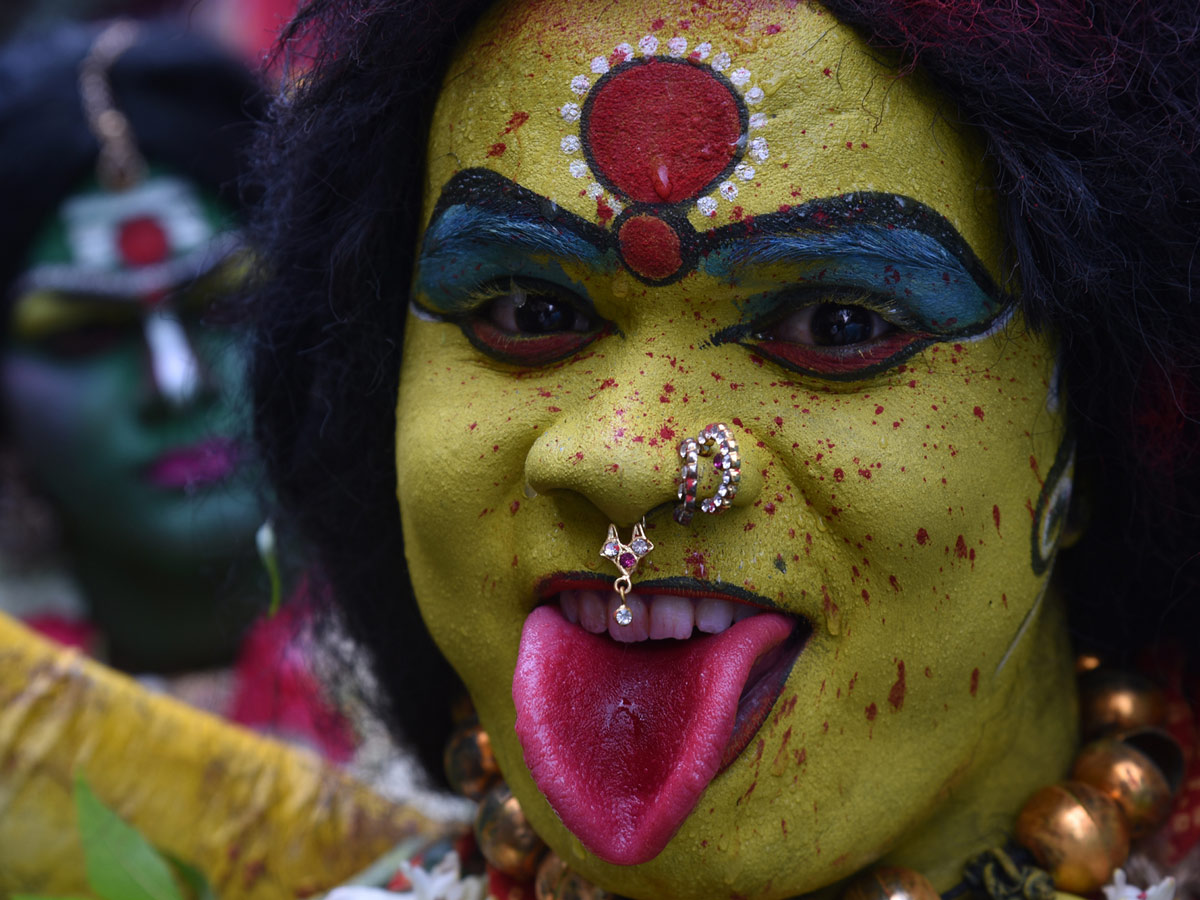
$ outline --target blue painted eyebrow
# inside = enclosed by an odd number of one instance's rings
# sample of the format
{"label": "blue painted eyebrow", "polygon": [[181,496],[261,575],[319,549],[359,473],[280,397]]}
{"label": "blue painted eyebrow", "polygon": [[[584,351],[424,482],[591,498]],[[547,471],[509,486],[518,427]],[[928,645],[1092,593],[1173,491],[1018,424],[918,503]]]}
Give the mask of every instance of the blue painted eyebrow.
{"label": "blue painted eyebrow", "polygon": [[560,281],[566,278],[560,263],[569,261],[597,264],[604,254],[600,248],[583,237],[544,218],[519,209],[511,211],[455,203],[444,209],[431,224],[425,234],[418,263],[416,286],[442,312],[456,312],[470,303],[470,291],[488,280],[506,275],[520,274]]}
{"label": "blue painted eyebrow", "polygon": [[887,298],[898,317],[910,319],[914,325],[935,331],[979,325],[1004,307],[1004,299],[977,281],[966,262],[931,234],[909,228],[871,224],[844,224],[812,230],[753,235],[727,242],[704,262],[708,273],[734,281],[753,280],[753,265],[792,264],[803,271],[804,282],[864,290]]}
{"label": "blue painted eyebrow", "polygon": [[591,261],[600,256],[600,249],[582,237],[545,219],[464,205],[456,205],[445,210],[425,233],[421,256],[421,266],[449,263],[488,244],[530,252],[546,253],[582,261]]}

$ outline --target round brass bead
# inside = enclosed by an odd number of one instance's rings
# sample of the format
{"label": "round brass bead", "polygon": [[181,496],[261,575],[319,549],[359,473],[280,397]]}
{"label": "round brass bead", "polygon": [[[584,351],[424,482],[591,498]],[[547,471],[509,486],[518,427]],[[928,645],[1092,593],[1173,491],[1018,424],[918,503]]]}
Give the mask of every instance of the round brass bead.
{"label": "round brass bead", "polygon": [[540,865],[535,879],[534,892],[536,900],[611,900],[613,895],[591,883],[569,868],[563,860],[550,850],[545,856]]}
{"label": "round brass bead", "polygon": [[481,802],[476,814],[474,829],[477,843],[482,854],[493,867],[518,880],[525,881],[532,879],[546,847],[525,817],[518,801],[504,783],[499,783],[489,790]]}
{"label": "round brass bead", "polygon": [[1083,733],[1087,737],[1132,731],[1161,725],[1165,719],[1166,707],[1164,695],[1159,688],[1146,678],[1135,673],[1097,669],[1080,675],[1079,684],[1080,714]]}
{"label": "round brass bead", "polygon": [[1027,802],[1018,817],[1015,830],[1015,840],[1031,851],[1040,866],[1049,872],[1058,890],[1082,895],[1091,894],[1109,881],[1114,870],[1125,862],[1129,852],[1129,827],[1117,802],[1098,789],[1078,781],[1068,781],[1042,788]]}
{"label": "round brass bead", "polygon": [[491,786],[499,779],[500,774],[487,733],[478,724],[457,728],[447,743],[443,757],[444,771],[452,789],[456,792],[476,801],[480,800]]}
{"label": "round brass bead", "polygon": [[1131,839],[1136,840],[1148,834],[1164,821],[1170,810],[1173,793],[1166,776],[1157,763],[1139,749],[1123,740],[1105,738],[1086,745],[1076,758],[1071,775],[1071,779],[1086,783],[1110,796],[1121,808],[1128,822]]}
{"label": "round brass bead", "polygon": [[926,877],[918,872],[902,867],[882,867],[867,871],[853,880],[842,893],[842,900],[939,900],[939,894]]}

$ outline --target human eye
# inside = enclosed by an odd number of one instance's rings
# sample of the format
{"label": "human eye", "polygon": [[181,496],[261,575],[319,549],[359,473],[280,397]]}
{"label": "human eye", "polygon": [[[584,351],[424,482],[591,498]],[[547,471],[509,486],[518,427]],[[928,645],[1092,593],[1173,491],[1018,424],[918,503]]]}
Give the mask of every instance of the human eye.
{"label": "human eye", "polygon": [[538,279],[513,277],[493,280],[476,289],[470,299],[470,311],[456,318],[467,338],[484,353],[501,361],[534,366],[548,364],[571,356],[608,331],[608,324],[597,316],[584,298],[560,285]]}
{"label": "human eye", "polygon": [[836,292],[819,298],[799,297],[787,298],[755,328],[750,341],[755,350],[786,367],[826,377],[852,377],[866,375],[906,358],[926,343],[931,335],[907,327],[879,309],[884,306],[867,292]]}

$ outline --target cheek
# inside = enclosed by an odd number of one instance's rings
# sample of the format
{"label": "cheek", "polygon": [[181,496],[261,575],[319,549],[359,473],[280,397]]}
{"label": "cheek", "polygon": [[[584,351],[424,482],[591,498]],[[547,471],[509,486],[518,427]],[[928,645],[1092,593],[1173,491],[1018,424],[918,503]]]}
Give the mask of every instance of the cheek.
{"label": "cheek", "polygon": [[97,393],[98,384],[86,377],[86,371],[58,365],[18,353],[10,353],[0,368],[0,388],[3,392],[3,404],[9,428],[30,458],[35,460],[42,451],[56,453],[77,445],[80,441]]}

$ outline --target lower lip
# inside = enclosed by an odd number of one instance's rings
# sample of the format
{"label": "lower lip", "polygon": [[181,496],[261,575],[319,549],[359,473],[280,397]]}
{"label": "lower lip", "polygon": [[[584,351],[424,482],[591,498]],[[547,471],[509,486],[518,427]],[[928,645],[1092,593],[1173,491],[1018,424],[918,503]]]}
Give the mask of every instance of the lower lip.
{"label": "lower lip", "polygon": [[155,486],[172,489],[194,488],[216,483],[227,479],[236,467],[239,454],[235,443],[227,439],[213,439],[167,452],[154,461],[146,470],[146,479]]}

